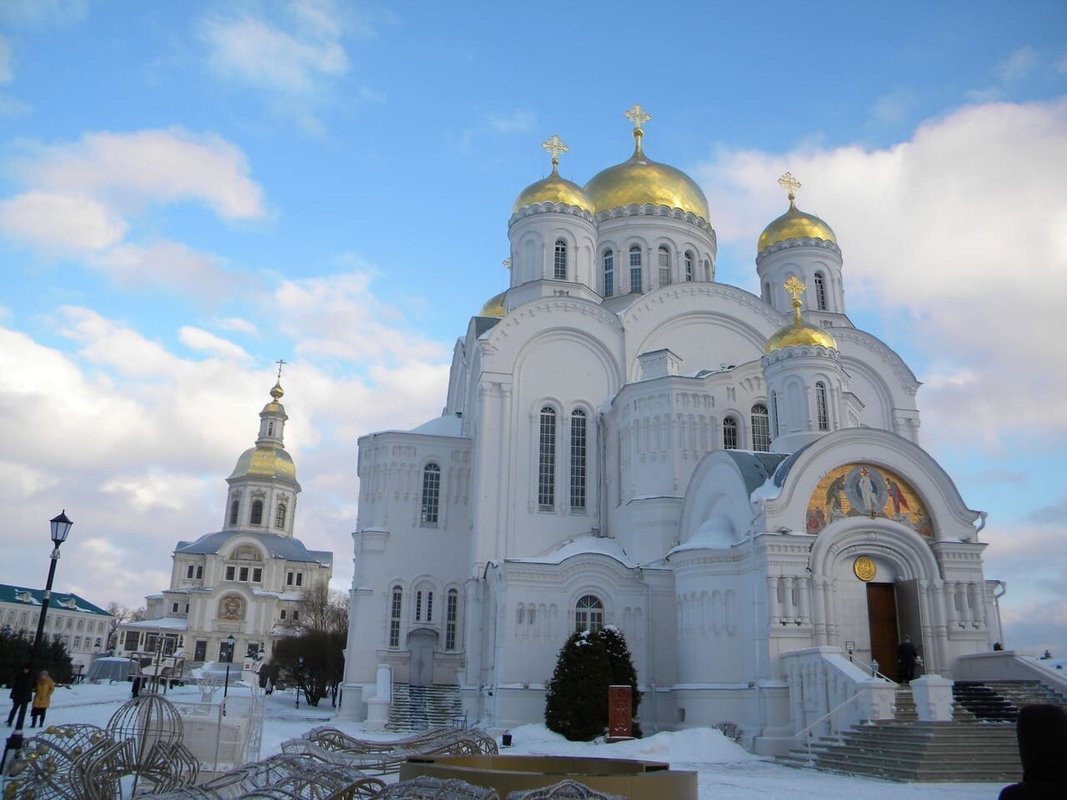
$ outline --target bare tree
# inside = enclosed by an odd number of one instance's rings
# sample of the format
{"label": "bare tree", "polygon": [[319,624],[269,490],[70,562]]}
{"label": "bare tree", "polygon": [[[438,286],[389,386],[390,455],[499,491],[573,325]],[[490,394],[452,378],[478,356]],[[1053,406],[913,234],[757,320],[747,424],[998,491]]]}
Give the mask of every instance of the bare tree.
{"label": "bare tree", "polygon": [[108,632],[106,650],[116,650],[118,642],[118,629],[123,623],[143,620],[147,616],[146,608],[131,609],[113,601],[107,604],[106,610],[112,617]]}
{"label": "bare tree", "polygon": [[326,633],[348,633],[349,597],[347,593],[331,590],[327,582],[322,581],[311,585],[304,591],[301,609],[301,623],[299,627],[305,632]]}

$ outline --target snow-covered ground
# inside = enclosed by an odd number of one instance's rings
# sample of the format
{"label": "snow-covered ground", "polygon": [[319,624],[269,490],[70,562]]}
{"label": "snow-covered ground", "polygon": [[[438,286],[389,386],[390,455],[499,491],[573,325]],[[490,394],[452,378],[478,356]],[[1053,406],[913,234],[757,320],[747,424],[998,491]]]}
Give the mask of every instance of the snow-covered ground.
{"label": "snow-covered ground", "polygon": [[[513,747],[504,753],[636,758],[669,762],[673,768],[698,771],[700,800],[737,800],[758,797],[763,800],[816,798],[820,800],[897,800],[903,793],[915,800],[927,798],[942,800],[996,800],[1001,784],[899,784],[860,778],[833,776],[810,770],[791,769],[750,754],[714,730],[698,729],[659,734],[639,740],[614,744],[568,742],[540,725],[527,725],[513,730]],[[292,690],[267,696],[261,756],[279,752],[281,743],[319,725],[332,724],[348,733],[368,738],[391,738],[387,735],[367,732],[359,723],[334,722],[328,702],[322,708],[297,707]],[[104,726],[118,707],[130,697],[130,683],[100,684],[57,688],[47,719],[48,724],[83,722]],[[175,701],[198,702],[199,691],[195,686],[175,687],[167,696]],[[231,693],[247,693],[244,687],[231,687]]]}

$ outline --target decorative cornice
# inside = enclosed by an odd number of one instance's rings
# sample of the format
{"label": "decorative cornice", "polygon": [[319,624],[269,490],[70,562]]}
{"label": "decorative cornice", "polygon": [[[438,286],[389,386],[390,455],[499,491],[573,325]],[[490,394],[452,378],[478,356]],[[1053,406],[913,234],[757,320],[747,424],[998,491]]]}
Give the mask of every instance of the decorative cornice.
{"label": "decorative cornice", "polygon": [[617,218],[637,216],[655,216],[666,217],[687,222],[696,226],[715,239],[715,232],[710,223],[694,214],[679,208],[673,208],[663,205],[658,206],[650,204],[639,205],[633,204],[599,212],[596,216],[598,222]]}
{"label": "decorative cornice", "polygon": [[770,245],[757,254],[756,261],[757,266],[768,256],[781,251],[800,247],[808,247],[828,250],[841,258],[841,251],[837,244],[831,241],[814,238],[792,238]]}
{"label": "decorative cornice", "polygon": [[551,213],[577,217],[593,225],[597,224],[596,220],[592,214],[578,206],[549,202],[527,204],[511,215],[508,225],[509,229],[520,219],[530,216]]}

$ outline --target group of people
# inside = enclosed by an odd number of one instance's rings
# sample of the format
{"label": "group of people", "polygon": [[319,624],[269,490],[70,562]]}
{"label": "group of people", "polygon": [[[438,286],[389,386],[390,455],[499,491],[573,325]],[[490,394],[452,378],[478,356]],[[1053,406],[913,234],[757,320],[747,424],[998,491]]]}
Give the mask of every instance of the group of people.
{"label": "group of people", "polygon": [[32,674],[30,665],[25,665],[16,676],[10,694],[13,704],[7,719],[7,726],[11,727],[20,712],[24,714],[24,709],[32,700],[31,715],[31,728],[43,726],[47,710],[55,687],[55,683],[46,671],[42,671],[34,678]]}

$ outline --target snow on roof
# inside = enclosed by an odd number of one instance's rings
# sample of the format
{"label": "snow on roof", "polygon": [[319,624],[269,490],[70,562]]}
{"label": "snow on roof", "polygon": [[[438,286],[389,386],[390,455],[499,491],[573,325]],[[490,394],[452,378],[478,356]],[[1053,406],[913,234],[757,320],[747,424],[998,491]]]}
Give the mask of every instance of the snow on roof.
{"label": "snow on roof", "polygon": [[269,553],[272,558],[279,558],[294,562],[315,563],[332,566],[333,554],[329,551],[315,551],[307,549],[303,542],[296,538],[270,533],[228,530],[206,534],[192,543],[179,542],[174,554],[217,554],[229,540],[236,538],[252,538],[259,542]]}
{"label": "snow on roof", "polygon": [[427,435],[458,437],[462,437],[462,420],[459,416],[449,415],[432,419],[410,430],[409,432]]}
{"label": "snow on roof", "polygon": [[185,618],[165,617],[163,618],[149,619],[126,623],[123,624],[122,628],[153,629],[182,630],[186,630],[188,626]]}
{"label": "snow on roof", "polygon": [[667,556],[683,551],[699,549],[727,549],[737,542],[736,531],[732,523],[727,517],[717,516],[706,520],[702,523],[692,537],[685,542],[673,548]]}
{"label": "snow on roof", "polygon": [[527,558],[509,558],[504,560],[513,563],[526,563],[559,564],[568,558],[581,555],[600,554],[613,558],[628,568],[634,568],[641,566],[627,554],[619,542],[613,538],[588,534],[568,540],[538,556]]}

